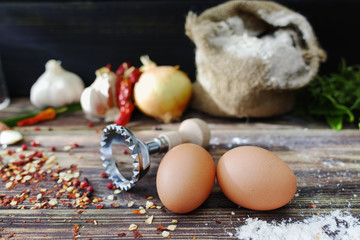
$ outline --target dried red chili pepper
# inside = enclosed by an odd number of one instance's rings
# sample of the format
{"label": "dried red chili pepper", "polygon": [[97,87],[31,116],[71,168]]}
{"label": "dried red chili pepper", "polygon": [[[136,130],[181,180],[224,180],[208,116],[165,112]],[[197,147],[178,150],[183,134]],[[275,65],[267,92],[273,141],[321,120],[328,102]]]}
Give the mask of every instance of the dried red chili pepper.
{"label": "dried red chili pepper", "polygon": [[139,69],[131,66],[129,62],[125,62],[116,70],[117,78],[116,93],[117,95],[118,105],[120,109],[120,114],[119,118],[115,122],[116,124],[124,126],[130,121],[131,115],[135,107],[135,106],[132,100],[133,87],[140,77],[141,73]]}
{"label": "dried red chili pepper", "polygon": [[32,125],[39,122],[53,119],[56,117],[56,113],[55,109],[51,108],[49,108],[45,110],[40,112],[33,117],[27,118],[17,122],[17,126],[27,126]]}

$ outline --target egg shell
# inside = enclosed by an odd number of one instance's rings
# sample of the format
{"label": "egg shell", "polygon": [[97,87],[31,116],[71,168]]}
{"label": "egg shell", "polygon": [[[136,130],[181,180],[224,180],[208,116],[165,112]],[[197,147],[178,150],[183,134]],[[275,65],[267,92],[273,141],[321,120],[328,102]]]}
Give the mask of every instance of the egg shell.
{"label": "egg shell", "polygon": [[165,207],[174,212],[179,213],[186,213],[194,210],[200,206],[208,197],[215,182],[215,164],[210,154],[203,148],[197,145],[190,143],[185,143],[175,147],[165,154],[159,166],[156,179],[157,192],[161,201]]}
{"label": "egg shell", "polygon": [[223,155],[220,159],[217,166],[217,181],[223,193],[233,202],[245,208],[256,210],[271,210],[279,208],[287,204],[294,196],[296,192],[297,186],[296,178],[293,172],[289,166],[275,154],[265,149],[253,146],[242,146],[230,150]]}

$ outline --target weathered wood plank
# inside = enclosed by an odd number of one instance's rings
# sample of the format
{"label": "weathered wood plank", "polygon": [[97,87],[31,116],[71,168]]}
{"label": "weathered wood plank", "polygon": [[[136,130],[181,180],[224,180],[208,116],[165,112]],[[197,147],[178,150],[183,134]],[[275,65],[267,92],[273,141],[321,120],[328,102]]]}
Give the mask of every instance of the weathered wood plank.
{"label": "weathered wood plank", "polygon": [[[94,195],[103,198],[104,209],[96,209],[96,205],[90,204],[88,209],[81,214],[70,207],[59,204],[52,209],[29,210],[34,205],[26,200],[23,204],[25,209],[10,208],[0,208],[0,236],[7,238],[14,232],[13,239],[73,239],[73,224],[79,224],[80,238],[85,239],[134,239],[134,234],[127,229],[131,223],[137,224],[139,233],[143,234],[143,239],[158,239],[162,238],[156,227],[160,222],[165,227],[171,224],[173,219],[178,220],[177,229],[170,234],[172,239],[209,239],[235,239],[235,228],[242,225],[247,217],[257,218],[269,221],[287,219],[300,220],[307,217],[336,210],[348,211],[355,216],[360,216],[360,131],[348,129],[338,132],[321,127],[298,124],[291,122],[279,124],[275,121],[246,123],[239,120],[214,118],[190,111],[183,117],[200,116],[208,121],[212,136],[208,150],[216,162],[228,150],[237,146],[252,145],[263,147],[272,151],[289,164],[294,171],[298,182],[298,191],[296,197],[287,205],[277,210],[266,212],[258,212],[241,208],[227,199],[220,190],[219,185],[215,185],[209,198],[199,209],[187,214],[176,214],[165,209],[148,209],[146,215],[140,215],[131,212],[146,204],[146,196],[152,196],[154,204],[162,206],[156,191],[155,181],[157,168],[163,155],[155,155],[151,157],[151,168],[147,175],[132,190],[118,194],[116,200],[105,199],[114,192],[105,188],[108,181],[100,176],[103,171],[99,153],[99,143],[101,136],[101,129],[107,124],[98,122],[93,128],[87,127],[87,122],[80,113],[60,117],[53,121],[39,124],[41,131],[35,131],[34,127],[18,128],[25,135],[24,143],[28,144],[33,140],[40,142],[40,147],[29,147],[29,151],[42,148],[47,155],[52,145],[57,149],[54,153],[60,166],[67,167],[76,163],[81,173],[81,178],[87,178],[95,189]],[[176,130],[180,123],[161,124],[149,118],[143,117],[139,114],[128,126],[139,139],[147,141],[157,136],[161,131]],[[6,189],[4,182],[0,182],[0,194],[17,195],[30,186],[19,185],[10,190]],[[39,183],[39,187],[50,189],[57,183],[50,180]],[[147,215],[155,215],[152,225],[144,224]],[[80,146],[67,151],[62,148],[76,143]],[[126,205],[132,200],[136,204],[130,208]],[[119,203],[119,207],[111,207],[112,202]],[[123,232],[127,235],[121,238],[117,235]],[[160,126],[162,130],[154,130],[155,125]],[[15,150],[23,143],[9,148]],[[117,150],[119,157],[124,157],[120,150]],[[65,196],[58,200],[66,200]]]}

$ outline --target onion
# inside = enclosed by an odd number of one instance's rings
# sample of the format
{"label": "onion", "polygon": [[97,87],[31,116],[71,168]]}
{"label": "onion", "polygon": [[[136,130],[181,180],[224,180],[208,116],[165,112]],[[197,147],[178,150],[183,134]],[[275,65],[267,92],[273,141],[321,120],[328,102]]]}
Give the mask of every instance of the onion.
{"label": "onion", "polygon": [[134,95],[135,105],[145,114],[165,122],[166,123],[179,118],[183,113],[190,101],[192,89],[191,82],[186,73],[180,71],[178,66],[158,66],[150,60],[148,56],[143,56],[140,58],[143,65],[141,68],[142,74],[134,87]]}

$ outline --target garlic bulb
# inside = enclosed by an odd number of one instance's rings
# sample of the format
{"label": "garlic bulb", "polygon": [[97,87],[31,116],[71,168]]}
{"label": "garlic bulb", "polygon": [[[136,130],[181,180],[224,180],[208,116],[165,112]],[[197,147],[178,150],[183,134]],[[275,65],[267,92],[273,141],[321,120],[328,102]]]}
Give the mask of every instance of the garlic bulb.
{"label": "garlic bulb", "polygon": [[51,107],[59,107],[64,106],[71,103],[79,102],[81,94],[84,89],[84,84],[79,76],[71,72],[67,71],[61,67],[61,62],[54,60],[49,60],[45,66],[45,71],[38,79],[34,84],[31,89],[30,94],[30,100],[32,104],[38,108]]}
{"label": "garlic bulb", "polygon": [[117,105],[116,96],[116,86],[117,78],[116,74],[106,67],[102,67],[96,71],[96,78],[92,84],[88,87],[84,89],[80,100],[82,108],[85,114],[88,119],[93,121],[97,121],[101,118],[105,118],[105,121],[110,122],[116,120],[119,114],[119,110]]}

